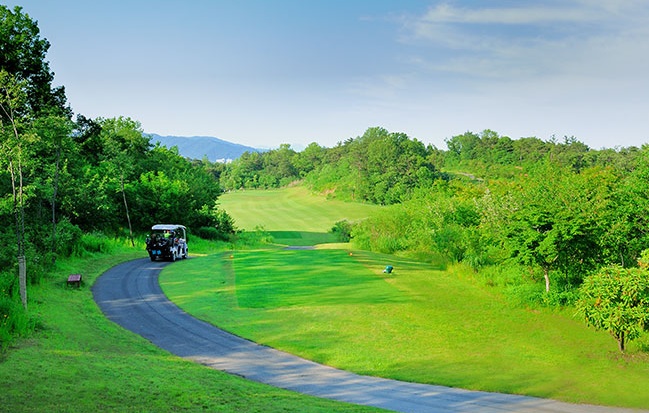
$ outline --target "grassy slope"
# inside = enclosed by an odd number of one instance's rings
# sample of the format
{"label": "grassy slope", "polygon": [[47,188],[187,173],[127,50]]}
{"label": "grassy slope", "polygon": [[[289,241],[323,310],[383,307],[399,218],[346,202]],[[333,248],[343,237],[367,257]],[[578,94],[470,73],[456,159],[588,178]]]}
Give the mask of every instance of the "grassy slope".
{"label": "grassy slope", "polygon": [[[498,291],[475,285],[459,268],[444,272],[428,264],[358,251],[351,256],[343,250],[287,251],[275,249],[263,251],[239,251],[223,256],[211,256],[170,268],[163,273],[163,285],[166,292],[188,311],[244,336],[322,362],[362,373],[469,388],[527,394],[578,402],[648,408],[649,394],[636,391],[649,386],[649,357],[634,347],[625,357],[618,354],[613,340],[605,333],[592,331],[571,316],[571,310],[560,312],[511,308]],[[273,194],[294,204],[300,200],[293,190]],[[261,223],[266,215],[277,222],[279,213],[257,210],[254,217]],[[387,262],[395,266],[396,272],[387,278],[381,271]],[[228,205],[244,214],[247,207],[233,202]],[[296,231],[304,228],[294,221]],[[268,201],[274,205],[281,201]]]}
{"label": "grassy slope", "polygon": [[262,191],[236,191],[225,194],[219,198],[222,207],[234,218],[237,228],[250,231],[260,227],[271,233],[277,243],[288,245],[310,245],[335,241],[328,232],[336,222],[344,219],[354,221],[365,218],[378,207],[373,205],[356,203],[348,203],[336,200],[329,200],[323,197],[311,194],[304,187],[296,187]]}
{"label": "grassy slope", "polygon": [[[43,328],[31,338],[21,340],[7,353],[0,356],[0,412],[92,412],[96,411],[127,412],[215,411],[222,412],[292,412],[377,411],[370,409],[309,397],[248,381],[183,360],[157,348],[141,337],[124,330],[105,318],[93,301],[90,286],[95,278],[109,267],[124,260],[144,256],[143,247],[136,250],[122,248],[110,256],[90,258],[61,264],[58,273],[41,285],[29,288],[30,312],[39,318]],[[80,289],[68,288],[64,282],[67,274],[80,271],[84,276],[85,283]]]}

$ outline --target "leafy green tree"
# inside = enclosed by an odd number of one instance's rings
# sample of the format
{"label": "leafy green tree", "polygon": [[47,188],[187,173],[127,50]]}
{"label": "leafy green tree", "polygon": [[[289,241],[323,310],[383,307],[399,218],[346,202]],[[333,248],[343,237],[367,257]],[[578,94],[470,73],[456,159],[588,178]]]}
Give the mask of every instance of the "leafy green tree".
{"label": "leafy green tree", "polygon": [[350,234],[352,241],[356,247],[373,251],[390,254],[404,250],[407,248],[408,218],[408,212],[403,209],[398,207],[380,211],[371,217],[356,224],[352,228]]}
{"label": "leafy green tree", "polygon": [[551,148],[551,144],[547,143],[540,139],[535,137],[525,137],[514,140],[512,143],[513,153],[515,162],[520,165],[533,164],[538,162],[545,158],[545,157]]}
{"label": "leafy green tree", "polygon": [[601,219],[609,205],[611,192],[611,176],[601,170],[594,170],[578,174],[574,173],[569,169],[548,163],[521,180],[511,194],[515,201],[508,222],[503,222],[506,226],[505,243],[512,256],[522,264],[537,266],[543,270],[546,288],[546,292],[550,290],[550,273],[555,270],[561,271],[567,284],[578,285],[583,277],[598,266],[601,258],[601,247],[600,240],[604,231]]}
{"label": "leafy green tree", "polygon": [[259,188],[259,173],[263,168],[263,163],[262,154],[255,152],[246,152],[226,167],[220,178],[221,185],[225,189],[233,190],[245,188]]}
{"label": "leafy green tree", "polygon": [[[144,171],[136,178],[132,178],[127,187],[127,198],[132,200],[131,216],[134,228],[141,230],[148,229],[155,222],[172,222],[181,223],[191,228],[212,224],[205,222],[203,210],[214,204],[221,193],[217,178],[212,172],[210,164],[201,162],[193,162],[179,155],[176,147],[170,149],[157,145],[149,151],[140,163],[140,170]],[[208,214],[208,222],[212,217]]]}
{"label": "leafy green tree", "polygon": [[76,145],[78,152],[83,155],[81,160],[79,158],[79,165],[88,163],[91,165],[98,165],[103,154],[104,148],[101,137],[102,127],[100,123],[101,119],[94,120],[78,114],[76,118],[75,132],[72,137]]}
{"label": "leafy green tree", "polygon": [[403,203],[403,207],[409,212],[407,236],[409,247],[420,252],[427,252],[439,254],[454,262],[461,262],[468,259],[473,267],[477,269],[485,262],[478,231],[481,221],[481,217],[477,207],[476,199],[481,197],[484,190],[483,186],[470,184],[463,185],[458,182],[452,182],[438,181],[435,185],[427,188],[422,188],[413,199]]}
{"label": "leafy green tree", "polygon": [[[150,171],[144,173],[140,176],[139,180],[129,183],[125,192],[134,201],[133,214],[139,227],[150,227],[151,223],[163,223],[172,221],[175,222],[187,216],[191,210],[186,204],[187,197],[190,191],[189,182],[177,179],[172,179],[163,171]],[[148,221],[148,225],[143,221]]]}
{"label": "leafy green tree", "polygon": [[634,151],[630,154],[633,161],[628,164],[632,169],[627,173],[623,170],[618,169],[616,182],[612,196],[612,201],[603,218],[605,225],[605,232],[602,237],[601,241],[603,248],[603,253],[608,263],[621,265],[627,267],[635,265],[642,251],[649,242],[649,146],[645,146],[639,151]]}
{"label": "leafy green tree", "polygon": [[504,136],[500,136],[494,131],[488,129],[481,132],[479,141],[475,149],[475,157],[491,164],[504,165],[510,164],[515,160],[513,142],[509,137]]}
{"label": "leafy green tree", "polygon": [[0,149],[0,158],[8,169],[11,183],[11,197],[9,202],[11,206],[11,212],[14,218],[16,239],[16,249],[19,272],[19,288],[23,307],[27,309],[26,272],[25,245],[25,221],[26,197],[24,181],[24,170],[25,156],[23,152],[28,146],[30,136],[23,131],[24,126],[21,124],[26,116],[20,114],[26,98],[25,81],[20,81],[2,69],[0,73],[0,114],[0,135],[2,142]]}
{"label": "leafy green tree", "polygon": [[464,161],[476,158],[476,150],[480,141],[480,137],[476,134],[471,132],[467,132],[461,135],[458,135],[446,140],[450,158],[456,161]]}
{"label": "leafy green tree", "polygon": [[293,161],[294,168],[295,168],[302,178],[315,169],[319,167],[323,164],[327,149],[314,142],[308,145],[303,151],[299,152],[294,156]]}
{"label": "leafy green tree", "polygon": [[289,144],[281,144],[278,149],[266,152],[262,156],[264,160],[262,169],[260,172],[260,180],[265,188],[272,188],[286,185],[293,181],[299,179],[299,174],[294,165],[294,160],[296,153]]}
{"label": "leafy green tree", "polygon": [[401,133],[390,133],[384,128],[370,128],[360,137],[348,140],[327,151],[324,163],[309,173],[306,179],[315,191],[334,192],[338,198],[389,205],[398,203],[411,197],[416,188],[431,185],[440,175],[431,161],[432,147],[427,148],[424,144]]}
{"label": "leafy green tree", "polygon": [[580,297],[576,305],[578,314],[585,320],[587,324],[599,330],[606,330],[618,341],[618,347],[621,352],[625,351],[627,341],[635,339],[644,331],[649,331],[649,271],[647,267],[649,263],[649,249],[643,253],[639,268],[623,268],[619,266],[611,266],[603,268],[597,273],[586,278],[580,288]]}
{"label": "leafy green tree", "polygon": [[213,239],[227,241],[231,240],[233,235],[236,234],[237,230],[233,219],[227,212],[220,208],[218,201],[215,201],[211,207],[204,205],[199,212],[200,218],[194,222],[193,233],[205,239]]}
{"label": "leafy green tree", "polygon": [[67,190],[60,206],[73,223],[85,231],[100,231],[111,232],[118,228],[123,220],[117,215],[121,213],[120,203],[115,201],[115,194],[118,189],[113,178],[115,173],[113,166],[107,162],[98,165],[82,164],[74,167],[75,171],[67,185]]}
{"label": "leafy green tree", "polygon": [[150,139],[144,136],[140,123],[129,118],[119,117],[118,118],[100,119],[99,123],[102,129],[100,135],[103,147],[103,161],[114,167],[108,170],[113,171],[110,176],[117,181],[124,208],[125,215],[128,226],[132,244],[134,245],[133,236],[133,231],[128,202],[125,189],[127,182],[136,177],[139,171],[138,166],[150,148]]}
{"label": "leafy green tree", "polygon": [[32,20],[27,14],[23,13],[21,7],[15,7],[13,11],[6,6],[0,4],[0,68],[15,77],[17,81],[23,82],[26,94],[25,105],[16,109],[18,115],[30,115],[34,117],[49,114],[71,117],[71,111],[67,106],[64,87],[52,87],[54,74],[50,69],[46,57],[50,44],[47,40],[40,37],[40,32],[36,21]]}
{"label": "leafy green tree", "polygon": [[[38,185],[36,181],[41,177],[36,172],[45,161],[37,156],[42,148],[41,138],[33,128],[35,120],[48,114],[69,117],[71,112],[66,106],[64,88],[52,88],[53,73],[49,69],[49,64],[45,59],[49,46],[47,40],[40,38],[37,23],[24,13],[20,7],[16,7],[12,10],[0,4],[0,106],[0,126],[2,137],[2,147],[0,161],[7,166],[11,184],[11,201],[16,231],[16,246],[21,298],[26,308],[26,251],[30,248],[26,223],[26,216],[32,220],[36,218],[25,215],[33,197],[33,204],[38,204]],[[38,230],[38,222],[30,224],[30,232],[35,235]]]}
{"label": "leafy green tree", "polygon": [[556,139],[551,140],[554,144],[550,152],[550,157],[552,161],[561,165],[572,168],[576,173],[588,166],[586,162],[587,154],[590,150],[588,146],[573,136],[569,137],[565,136],[562,143],[557,143]]}
{"label": "leafy green tree", "polygon": [[336,222],[330,231],[336,238],[340,242],[349,242],[351,239],[351,233],[353,226],[353,224],[347,220],[342,220]]}
{"label": "leafy green tree", "polygon": [[34,121],[34,132],[40,137],[44,147],[38,157],[42,162],[43,173],[33,172],[33,175],[45,177],[45,196],[49,197],[51,208],[51,244],[50,248],[52,255],[52,261],[54,264],[56,258],[57,240],[57,205],[60,185],[62,174],[67,175],[63,163],[65,163],[66,152],[72,152],[70,135],[74,124],[66,117],[62,116],[49,115],[44,117],[38,118]]}

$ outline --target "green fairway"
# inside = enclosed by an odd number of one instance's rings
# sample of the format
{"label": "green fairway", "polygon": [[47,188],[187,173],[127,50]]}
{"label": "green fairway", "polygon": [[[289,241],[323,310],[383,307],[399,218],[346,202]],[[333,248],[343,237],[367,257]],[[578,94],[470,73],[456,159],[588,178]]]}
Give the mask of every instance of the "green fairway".
{"label": "green fairway", "polygon": [[218,198],[222,208],[232,216],[238,228],[250,231],[260,227],[269,232],[278,243],[288,245],[311,245],[336,241],[328,232],[337,221],[345,220],[354,221],[368,217],[375,210],[380,208],[374,205],[355,203],[349,203],[336,200],[329,200],[324,197],[313,194],[303,187],[296,187],[268,190],[250,190],[229,192]]}
{"label": "green fairway", "polygon": [[[471,270],[456,266],[449,269],[406,259],[360,251],[348,252],[346,244],[331,245],[327,249],[303,250],[285,250],[273,248],[213,255],[168,267],[163,273],[162,284],[166,293],[186,311],[242,336],[323,363],[364,374],[474,389],[532,395],[574,402],[649,408],[649,393],[636,391],[649,386],[649,357],[641,350],[642,342],[632,344],[626,356],[618,354],[613,340],[605,332],[595,332],[573,317],[573,310],[530,309],[512,306],[497,289],[474,282]],[[363,205],[332,202],[297,187],[282,190],[233,192],[223,197],[223,207],[234,216],[241,228],[252,229],[259,225],[277,233],[286,245],[313,245],[323,242],[319,237],[339,219],[356,219],[370,214],[373,209]],[[394,265],[395,273],[387,275],[381,271],[387,264]]]}
{"label": "green fairway", "polygon": [[[573,402],[649,408],[649,393],[636,391],[649,386],[649,357],[635,349],[626,356],[617,355],[614,342],[607,334],[590,330],[566,312],[512,308],[498,293],[473,284],[456,273],[441,271],[427,264],[359,251],[331,250],[280,250],[274,249],[230,253],[186,261],[167,268],[163,273],[162,284],[166,294],[187,311],[239,335],[323,363],[364,374],[459,387],[540,396]],[[395,272],[389,275],[381,273],[386,264],[394,265]]]}

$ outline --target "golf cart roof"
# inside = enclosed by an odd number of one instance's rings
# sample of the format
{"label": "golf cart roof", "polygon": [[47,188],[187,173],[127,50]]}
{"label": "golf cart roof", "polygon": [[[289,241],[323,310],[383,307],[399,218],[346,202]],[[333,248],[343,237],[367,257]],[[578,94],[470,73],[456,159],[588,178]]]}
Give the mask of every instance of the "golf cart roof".
{"label": "golf cart roof", "polygon": [[187,229],[182,225],[172,224],[157,224],[153,226],[152,225],[152,230],[175,230],[179,228],[182,228],[183,230]]}

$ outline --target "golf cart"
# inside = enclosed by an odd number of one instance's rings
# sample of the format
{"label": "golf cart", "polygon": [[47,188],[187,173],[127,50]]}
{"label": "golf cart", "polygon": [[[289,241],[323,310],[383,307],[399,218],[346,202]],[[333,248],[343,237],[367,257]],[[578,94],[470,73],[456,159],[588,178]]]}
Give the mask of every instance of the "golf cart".
{"label": "golf cart", "polygon": [[186,231],[186,227],[182,225],[172,224],[157,224],[152,226],[151,233],[146,239],[146,249],[152,262],[158,259],[174,261],[181,258],[183,259],[188,258],[188,251]]}

